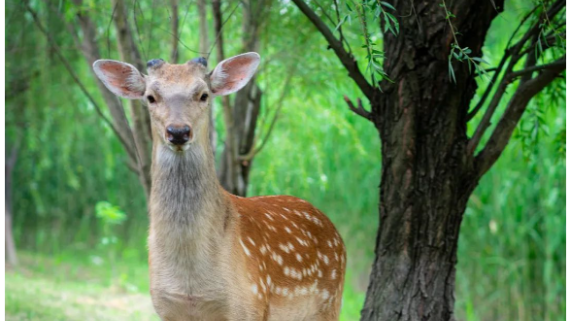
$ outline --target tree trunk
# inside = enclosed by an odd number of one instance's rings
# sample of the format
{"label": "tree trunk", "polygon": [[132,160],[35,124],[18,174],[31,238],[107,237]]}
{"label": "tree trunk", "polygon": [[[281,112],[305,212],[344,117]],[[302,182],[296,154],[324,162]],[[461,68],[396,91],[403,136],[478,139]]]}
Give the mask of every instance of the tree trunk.
{"label": "tree trunk", "polygon": [[[137,152],[139,179],[144,188],[146,197],[148,198],[151,187],[150,171],[151,161],[151,150],[152,138],[150,124],[150,118],[148,110],[139,100],[130,100],[129,102],[133,124],[134,139]],[[144,70],[145,66],[135,43],[132,31],[129,25],[127,13],[124,2],[115,0],[113,3],[115,10],[113,17],[117,33],[119,52],[122,60],[132,64],[139,70]]]}
{"label": "tree trunk", "polygon": [[178,62],[179,54],[178,47],[179,37],[179,33],[178,29],[179,25],[178,6],[178,0],[170,0],[171,12],[170,11],[171,27],[172,34],[171,43],[171,48],[170,63],[175,64]]}
{"label": "tree trunk", "polygon": [[21,143],[23,133],[21,128],[17,134],[16,140],[11,150],[10,155],[6,158],[5,169],[5,255],[6,263],[12,267],[17,265],[18,263],[15,241],[13,236],[12,215],[12,175],[14,167],[16,163]]}
{"label": "tree trunk", "polygon": [[[411,15],[402,17],[399,36],[385,34],[385,69],[395,83],[382,82],[383,92],[376,92],[372,101],[372,118],[382,140],[382,175],[380,189],[380,226],[376,242],[375,258],[361,320],[453,320],[456,255],[460,225],[467,202],[478,181],[478,176],[473,173],[473,159],[468,157],[466,129],[468,110],[476,89],[476,84],[465,63],[453,63],[457,82],[453,84],[448,75],[448,55],[454,37],[439,2],[407,1],[395,1],[396,12],[416,12]],[[457,16],[452,23],[462,33],[458,36],[461,46],[471,48],[475,57],[481,56],[481,48],[491,22],[498,12],[490,2],[458,1],[449,10]],[[502,11],[502,0],[495,4]]]}
{"label": "tree trunk", "polygon": [[[95,61],[101,58],[99,47],[96,41],[97,37],[96,28],[86,11],[78,10],[76,16],[82,33],[81,44],[77,44],[80,48],[87,62],[94,79],[96,79],[96,83],[110,112],[111,117],[121,141],[124,142],[123,146],[129,157],[129,163],[136,169],[137,158],[133,133],[129,124],[122,104],[120,99],[106,88],[102,82],[98,81],[92,66]],[[73,0],[77,7],[83,8],[83,0]],[[70,25],[70,34],[73,30]],[[138,169],[135,171],[138,173]]]}
{"label": "tree trunk", "polygon": [[[256,127],[261,106],[262,92],[253,77],[246,87],[236,93],[233,108],[224,108],[229,115],[225,115],[227,135],[219,174],[219,178],[222,185],[226,190],[236,195],[246,196],[250,171],[254,155],[252,153],[256,143],[255,138]],[[264,0],[247,0],[242,2],[243,10],[242,33],[243,52],[257,52],[259,48],[259,33],[270,5]],[[221,17],[216,18],[216,14],[220,9],[215,7],[214,14],[216,22],[221,21]],[[219,49],[222,45],[222,37],[219,36],[218,43]],[[221,26],[217,23],[216,30],[221,32]],[[245,158],[246,155],[253,155],[252,157]],[[224,101],[224,105],[230,103]],[[215,6],[217,1],[213,1]]]}
{"label": "tree trunk", "polygon": [[6,263],[10,266],[16,266],[18,263],[16,248],[12,230],[12,217],[11,212],[9,208],[8,199],[6,199],[5,212],[5,246],[6,256],[5,254]]}
{"label": "tree trunk", "polygon": [[[208,26],[207,5],[206,0],[197,0],[197,4],[199,19],[199,30],[200,36],[199,49],[201,57],[205,57],[209,54],[210,46],[210,42],[209,37]],[[214,109],[210,107],[209,116],[209,135],[213,154],[216,155],[217,139],[217,132],[215,127],[214,116]]]}

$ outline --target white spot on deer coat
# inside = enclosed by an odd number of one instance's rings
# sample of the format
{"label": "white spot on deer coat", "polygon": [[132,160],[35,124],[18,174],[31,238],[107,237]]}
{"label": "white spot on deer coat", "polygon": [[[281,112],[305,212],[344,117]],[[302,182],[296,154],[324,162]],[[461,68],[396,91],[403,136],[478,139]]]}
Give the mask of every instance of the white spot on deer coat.
{"label": "white spot on deer coat", "polygon": [[250,252],[241,239],[240,238],[240,243],[244,251],[247,256],[250,256]]}

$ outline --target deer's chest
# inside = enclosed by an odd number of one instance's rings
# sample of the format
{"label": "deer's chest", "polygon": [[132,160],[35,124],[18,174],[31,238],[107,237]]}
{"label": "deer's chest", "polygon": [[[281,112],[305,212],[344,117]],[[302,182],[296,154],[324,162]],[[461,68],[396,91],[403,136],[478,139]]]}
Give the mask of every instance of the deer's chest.
{"label": "deer's chest", "polygon": [[167,237],[163,235],[159,238],[151,232],[149,239],[149,264],[151,295],[156,311],[163,319],[182,320],[224,320],[223,316],[227,311],[227,298],[224,291],[227,284],[223,277],[222,268],[223,260],[219,259],[223,254],[216,244],[194,242],[172,230]]}

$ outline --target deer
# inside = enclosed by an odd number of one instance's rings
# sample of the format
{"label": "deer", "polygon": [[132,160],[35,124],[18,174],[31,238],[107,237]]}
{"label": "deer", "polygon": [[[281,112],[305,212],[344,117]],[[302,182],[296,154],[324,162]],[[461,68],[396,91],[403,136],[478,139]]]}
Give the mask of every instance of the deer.
{"label": "deer", "polygon": [[148,262],[149,266],[151,299],[155,310],[162,320],[339,320],[346,265],[346,250],[341,236],[328,217],[307,201],[291,196],[261,196],[245,198],[233,195],[223,189],[216,176],[214,155],[209,139],[209,111],[214,97],[228,95],[242,89],[254,75],[260,61],[259,53],[249,52],[221,61],[212,71],[208,71],[206,58],[199,57],[182,64],[170,64],[161,59],[153,59],[147,63],[147,74],[143,74],[129,63],[111,60],[98,60],[92,65],[96,75],[110,91],[120,97],[142,100],[150,114],[152,135],[151,188],[149,204]]}

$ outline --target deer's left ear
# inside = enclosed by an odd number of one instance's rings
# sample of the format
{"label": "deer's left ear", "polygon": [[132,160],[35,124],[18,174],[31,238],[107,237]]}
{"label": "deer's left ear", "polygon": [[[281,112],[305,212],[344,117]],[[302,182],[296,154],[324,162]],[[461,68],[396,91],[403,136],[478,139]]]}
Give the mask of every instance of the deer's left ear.
{"label": "deer's left ear", "polygon": [[144,77],[135,67],[127,63],[111,60],[98,60],[93,63],[93,68],[97,76],[110,91],[121,97],[131,99],[138,99],[143,98],[146,86]]}
{"label": "deer's left ear", "polygon": [[210,76],[211,92],[216,96],[227,95],[235,92],[244,87],[253,76],[260,62],[260,55],[254,52],[241,54],[220,62],[212,72]]}

